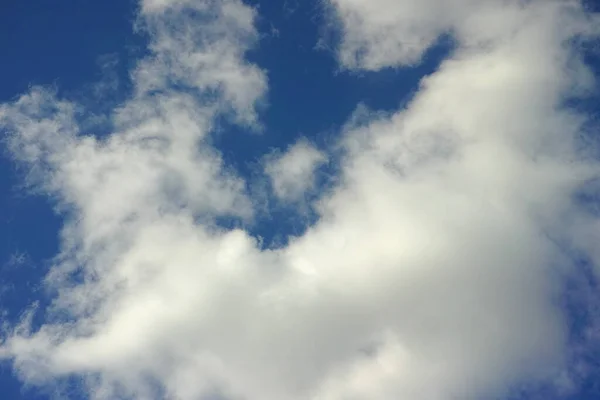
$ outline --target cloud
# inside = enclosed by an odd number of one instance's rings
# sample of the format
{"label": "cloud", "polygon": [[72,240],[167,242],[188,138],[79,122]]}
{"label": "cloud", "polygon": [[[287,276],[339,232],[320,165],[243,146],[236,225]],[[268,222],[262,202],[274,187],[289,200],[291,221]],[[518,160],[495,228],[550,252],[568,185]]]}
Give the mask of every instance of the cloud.
{"label": "cloud", "polygon": [[272,156],[267,162],[265,166],[265,172],[270,178],[275,195],[282,200],[287,201],[295,201],[300,200],[307,191],[314,189],[315,181],[315,170],[328,160],[325,155],[305,140],[300,140],[288,148],[284,154]]}
{"label": "cloud", "polygon": [[[581,28],[579,18],[584,16],[579,12],[581,6],[579,1],[569,1],[551,0],[544,2],[536,0],[529,1],[507,0],[453,0],[449,1],[427,0],[417,2],[409,0],[328,0],[333,9],[334,21],[343,33],[338,53],[340,64],[346,68],[355,69],[378,70],[389,67],[418,64],[427,50],[443,35],[450,35],[462,45],[493,47],[501,41],[512,40],[511,35],[526,27],[533,17],[537,23],[554,23],[542,15],[549,13],[556,14],[558,9],[567,15],[560,17],[565,25],[560,29],[561,33],[576,34]],[[589,29],[594,25],[583,23]],[[547,38],[552,41],[558,38]]]}
{"label": "cloud", "polygon": [[258,35],[253,25],[255,12],[252,8],[244,6],[240,1],[192,0],[147,0],[141,2],[141,14],[138,24],[150,34],[151,38],[149,48],[151,55],[139,63],[133,74],[138,96],[150,95],[154,93],[183,86],[196,93],[201,93],[204,100],[210,102],[219,99],[218,105],[223,109],[235,112],[236,121],[252,125],[256,123],[255,106],[266,90],[267,82],[265,74],[257,66],[247,63],[244,59],[244,52],[253,46],[258,39]]}
{"label": "cloud", "polygon": [[[150,35],[150,53],[132,73],[135,89],[130,99],[112,114],[115,132],[101,139],[82,132],[76,121],[81,108],[40,87],[0,107],[0,122],[10,134],[8,142],[15,159],[29,167],[31,184],[53,197],[65,215],[61,251],[45,281],[54,298],[39,329],[27,319],[6,333],[0,355],[10,360],[23,382],[46,385],[69,376],[81,377],[91,399],[129,398],[311,400],[466,399],[505,393],[512,385],[532,380],[551,381],[569,367],[566,318],[556,301],[561,293],[561,277],[575,267],[559,244],[568,242],[586,252],[580,233],[594,228],[573,195],[598,174],[598,163],[580,151],[579,141],[586,117],[564,107],[564,99],[590,89],[594,83],[574,39],[589,35],[593,26],[578,3],[539,2],[463,1],[425,1],[409,8],[409,2],[333,0],[345,25],[339,61],[348,67],[372,69],[415,62],[440,34],[452,27],[458,47],[433,75],[424,78],[412,102],[392,115],[362,115],[360,124],[350,124],[340,132],[339,175],[335,185],[313,202],[320,219],[304,233],[278,249],[263,249],[248,231],[219,227],[220,216],[250,221],[254,216],[253,198],[246,192],[246,182],[225,166],[209,139],[214,118],[224,116],[250,128],[259,124],[256,108],[267,89],[264,71],[244,60],[244,53],[255,43],[254,10],[237,1],[142,1],[140,24]],[[296,195],[310,186],[312,171],[326,157],[303,141],[266,166],[277,194]],[[408,50],[400,45],[409,39],[419,44]]]}

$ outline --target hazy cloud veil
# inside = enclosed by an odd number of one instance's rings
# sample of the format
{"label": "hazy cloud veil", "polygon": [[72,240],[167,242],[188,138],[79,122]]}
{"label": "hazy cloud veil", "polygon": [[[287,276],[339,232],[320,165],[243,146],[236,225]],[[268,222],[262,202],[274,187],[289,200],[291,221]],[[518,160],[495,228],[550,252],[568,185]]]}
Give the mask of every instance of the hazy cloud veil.
{"label": "hazy cloud veil", "polygon": [[566,316],[560,304],[562,278],[577,271],[565,248],[600,262],[594,238],[600,238],[599,221],[578,203],[576,194],[600,174],[587,117],[565,106],[567,100],[596,90],[594,76],[582,60],[581,44],[596,38],[600,25],[578,0],[328,0],[322,5],[341,34],[336,55],[342,70],[375,70],[413,66],[442,35],[451,35],[455,48],[435,73],[424,78],[413,100],[405,108],[385,117],[375,113],[364,123],[345,125],[334,149],[318,149],[303,140],[265,165],[265,179],[271,179],[273,196],[292,200],[315,188],[313,172],[335,152],[340,171],[333,186],[311,204],[320,219],[301,236],[292,238],[285,246],[266,249],[246,230],[219,227],[220,217],[249,221],[258,216],[247,183],[223,162],[209,139],[215,118],[224,116],[248,130],[261,125],[257,108],[267,91],[267,72],[245,60],[245,53],[260,39],[253,23],[258,11],[237,0],[141,0],[138,23],[150,35],[149,53],[132,72],[134,92],[111,116],[115,132],[101,139],[81,130],[76,121],[81,108],[38,86],[0,109],[0,123],[9,135],[7,142],[15,159],[29,167],[31,182],[56,200],[65,214],[61,251],[44,283],[55,296],[41,327],[33,329],[28,319],[6,330],[0,351],[25,383],[45,385],[72,375],[81,378],[91,399],[133,398],[287,400],[448,400],[500,395],[521,382],[544,381],[560,391],[577,384],[572,373]]}

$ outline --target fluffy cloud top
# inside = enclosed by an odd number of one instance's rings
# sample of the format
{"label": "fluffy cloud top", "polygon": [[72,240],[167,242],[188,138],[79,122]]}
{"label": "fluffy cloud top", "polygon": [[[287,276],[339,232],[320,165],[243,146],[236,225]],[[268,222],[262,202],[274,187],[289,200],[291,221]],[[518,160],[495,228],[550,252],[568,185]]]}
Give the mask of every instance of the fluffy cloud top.
{"label": "fluffy cloud top", "polygon": [[301,140],[291,146],[284,154],[278,155],[274,155],[268,160],[264,170],[271,180],[274,192],[276,196],[285,201],[292,201],[299,200],[309,190],[314,189],[315,181],[314,175],[317,168],[328,160],[326,156],[321,152],[309,143]]}
{"label": "fluffy cloud top", "polygon": [[[590,16],[582,14],[580,0],[550,0],[546,1],[532,0],[424,0],[420,1],[406,0],[330,0],[338,22],[343,33],[339,50],[339,62],[347,68],[356,69],[378,70],[382,68],[417,64],[425,53],[443,35],[451,35],[462,46],[469,45],[478,47],[482,50],[490,50],[501,42],[511,42],[520,29],[540,29],[542,24],[551,24],[545,33],[551,35],[545,39],[557,44],[561,39],[596,30],[597,26],[585,21]],[[558,30],[556,17],[562,25]]]}
{"label": "fluffy cloud top", "polygon": [[[133,72],[135,89],[127,102],[112,113],[115,133],[101,140],[80,131],[76,121],[77,106],[40,87],[0,107],[0,123],[10,134],[8,142],[15,158],[31,169],[32,182],[57,200],[66,214],[61,251],[44,283],[56,293],[43,325],[35,330],[27,319],[4,334],[0,355],[11,361],[23,382],[45,385],[69,376],[82,377],[90,399],[136,398],[302,400],[472,399],[486,395],[501,395],[513,385],[532,380],[549,382],[568,371],[565,312],[557,305],[562,277],[574,268],[561,243],[585,253],[591,251],[583,233],[597,233],[596,223],[574,200],[574,194],[599,174],[599,163],[580,149],[586,117],[564,107],[564,100],[593,86],[593,77],[582,61],[577,41],[591,37],[597,27],[579,2],[474,0],[379,1],[330,0],[345,30],[338,57],[345,67],[370,69],[414,63],[444,32],[454,35],[457,47],[434,74],[425,78],[413,101],[404,110],[341,130],[337,149],[342,149],[337,182],[313,203],[320,219],[303,234],[279,249],[260,249],[259,240],[243,230],[218,227],[219,217],[252,219],[254,199],[245,191],[246,182],[223,163],[209,139],[214,118],[224,115],[245,127],[258,124],[256,108],[267,86],[264,71],[244,60],[244,53],[255,43],[254,10],[237,0],[143,0],[140,9],[140,24],[151,34],[150,53]],[[327,157],[302,141],[266,167],[276,196],[296,196],[310,185],[313,169]]]}

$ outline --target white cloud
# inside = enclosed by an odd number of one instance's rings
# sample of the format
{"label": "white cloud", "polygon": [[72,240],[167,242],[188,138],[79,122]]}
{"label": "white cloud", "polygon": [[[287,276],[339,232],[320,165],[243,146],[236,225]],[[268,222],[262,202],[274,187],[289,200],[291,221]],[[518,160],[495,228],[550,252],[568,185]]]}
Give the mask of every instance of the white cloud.
{"label": "white cloud", "polygon": [[[499,393],[526,379],[551,379],[566,366],[566,324],[556,301],[565,260],[554,239],[582,232],[580,210],[571,202],[574,191],[599,172],[597,162],[581,158],[576,146],[583,118],[561,107],[564,97],[593,83],[570,39],[587,29],[582,9],[573,1],[568,14],[556,1],[530,2],[529,7],[498,1],[426,1],[410,10],[407,2],[335,0],[343,18],[359,18],[356,32],[346,31],[341,60],[346,66],[372,69],[416,60],[445,28],[459,26],[457,49],[423,84],[408,108],[342,131],[339,182],[315,203],[321,220],[283,248],[263,250],[247,232],[216,227],[215,217],[253,218],[252,200],[245,192],[245,182],[226,168],[208,140],[214,115],[224,112],[241,124],[257,124],[255,107],[267,85],[262,71],[242,58],[256,34],[252,26],[254,11],[235,0],[221,1],[142,1],[141,18],[151,35],[151,54],[134,70],[135,94],[113,116],[117,130],[105,140],[87,136],[75,125],[76,106],[40,88],[0,108],[1,125],[14,132],[9,141],[15,157],[31,167],[32,182],[57,198],[69,217],[62,233],[62,250],[45,282],[58,293],[42,328],[32,331],[26,321],[6,336],[0,354],[11,359],[22,380],[43,385],[69,375],[84,376],[91,399],[132,398],[202,399],[219,393],[226,398],[267,399],[385,400],[401,398],[431,400],[467,399]],[[296,195],[310,186],[313,168],[326,157],[302,141],[266,167],[277,194]],[[413,52],[397,47],[407,29],[420,41]],[[210,21],[195,25],[190,6]],[[369,29],[387,25],[386,41]],[[365,53],[358,61],[343,55],[358,50]]]}
{"label": "white cloud", "polygon": [[553,24],[546,33],[552,35],[546,39],[552,41],[558,39],[551,30],[557,27],[551,16],[561,14],[561,33],[575,33],[593,26],[580,20],[580,2],[576,0],[572,1],[552,0],[543,1],[537,0],[528,1],[514,0],[451,0],[447,1],[433,0],[414,1],[410,0],[328,0],[333,8],[336,20],[343,34],[338,54],[340,63],[347,68],[356,69],[378,70],[387,67],[418,64],[426,51],[443,35],[451,35],[463,46],[467,44],[490,48],[502,41],[512,41],[512,35],[523,29],[531,28],[535,29],[546,23]]}
{"label": "white cloud", "polygon": [[296,201],[301,199],[305,195],[307,191],[314,189],[315,181],[315,172],[318,167],[327,161],[326,156],[311,144],[304,140],[300,140],[288,148],[286,152],[282,154],[275,154],[268,159],[265,168],[265,172],[269,176],[275,195],[279,198],[285,201]]}
{"label": "white cloud", "polygon": [[[244,52],[254,45],[258,37],[253,25],[255,10],[242,4],[241,0],[143,0],[141,4],[140,24],[151,36],[149,48],[151,55],[139,63],[133,74],[138,96],[143,96],[180,86],[199,91],[207,102],[213,102],[218,98],[220,107],[234,112],[238,121],[251,125],[256,124],[255,106],[266,90],[267,83],[265,74],[257,67],[244,61]],[[202,21],[198,20],[198,15],[202,15]]]}

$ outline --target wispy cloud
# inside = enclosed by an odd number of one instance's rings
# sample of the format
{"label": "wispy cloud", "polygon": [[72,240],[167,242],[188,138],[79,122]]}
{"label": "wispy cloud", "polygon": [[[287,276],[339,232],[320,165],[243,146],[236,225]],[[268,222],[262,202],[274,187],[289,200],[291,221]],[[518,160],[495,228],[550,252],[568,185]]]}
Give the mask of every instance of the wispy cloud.
{"label": "wispy cloud", "polygon": [[306,198],[307,192],[315,188],[315,173],[318,167],[327,162],[327,157],[320,151],[308,142],[304,140],[300,140],[288,148],[286,152],[282,154],[272,154],[266,161],[265,168],[265,172],[270,178],[274,193],[278,198],[284,201],[295,202]]}

